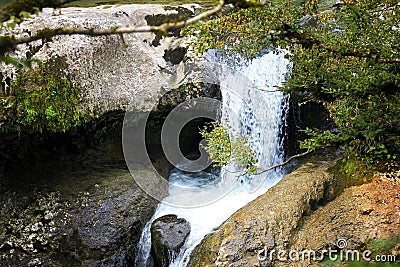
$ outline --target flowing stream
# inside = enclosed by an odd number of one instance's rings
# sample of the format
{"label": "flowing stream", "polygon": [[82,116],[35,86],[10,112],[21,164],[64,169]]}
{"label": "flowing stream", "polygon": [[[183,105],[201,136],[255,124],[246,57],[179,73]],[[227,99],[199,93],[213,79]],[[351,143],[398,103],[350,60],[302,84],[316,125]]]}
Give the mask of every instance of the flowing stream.
{"label": "flowing stream", "polygon": [[[288,97],[281,92],[277,91],[276,86],[281,86],[290,68],[290,63],[285,57],[286,51],[271,52],[251,61],[245,61],[236,56],[222,56],[210,51],[207,57],[209,61],[227,65],[241,75],[246,78],[243,83],[237,80],[237,75],[226,75],[220,79],[220,86],[222,94],[222,112],[221,120],[223,124],[230,127],[232,136],[248,136],[251,147],[255,150],[259,168],[265,168],[283,161],[283,142],[282,129],[285,125],[285,118],[288,108]],[[170,187],[166,203],[193,203],[193,208],[173,206],[161,202],[158,207],[153,217],[146,226],[142,234],[137,253],[135,265],[139,267],[151,266],[150,251],[151,244],[150,235],[150,225],[155,219],[168,214],[174,214],[187,220],[191,226],[191,232],[180,252],[169,266],[186,266],[189,260],[191,252],[204,236],[211,232],[236,211],[265,192],[283,177],[285,170],[279,169],[252,176],[238,175],[238,170],[236,166],[228,166],[219,171],[202,171],[195,173],[187,173],[175,168],[170,175],[170,182],[191,189],[182,193],[178,187]],[[221,197],[205,205],[196,206],[196,201],[212,195]]]}

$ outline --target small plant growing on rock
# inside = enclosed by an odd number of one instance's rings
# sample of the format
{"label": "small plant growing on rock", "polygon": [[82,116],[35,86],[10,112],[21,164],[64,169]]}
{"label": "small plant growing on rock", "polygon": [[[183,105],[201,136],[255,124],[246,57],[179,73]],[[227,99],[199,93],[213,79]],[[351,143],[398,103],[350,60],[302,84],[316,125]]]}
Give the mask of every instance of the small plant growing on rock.
{"label": "small plant growing on rock", "polygon": [[246,173],[251,174],[256,173],[258,160],[255,157],[255,151],[249,146],[248,138],[244,137],[230,137],[229,129],[218,122],[213,122],[203,128],[200,132],[203,138],[207,139],[207,145],[203,146],[216,166],[222,166],[233,162],[239,165]]}

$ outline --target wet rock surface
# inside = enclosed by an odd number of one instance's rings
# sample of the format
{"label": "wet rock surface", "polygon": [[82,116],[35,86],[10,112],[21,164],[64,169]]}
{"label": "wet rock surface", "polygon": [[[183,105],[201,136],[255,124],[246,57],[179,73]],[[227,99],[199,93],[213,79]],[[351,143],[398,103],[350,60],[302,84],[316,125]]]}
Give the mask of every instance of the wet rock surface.
{"label": "wet rock surface", "polygon": [[156,267],[168,267],[170,262],[172,261],[179,252],[181,247],[184,245],[186,239],[190,232],[190,224],[184,218],[179,218],[175,215],[166,215],[157,219],[152,223],[151,228],[151,238],[152,242],[151,253]]}
{"label": "wet rock surface", "polygon": [[[133,262],[137,243],[143,228],[154,212],[157,202],[146,196],[136,184],[131,175],[150,177],[155,175],[153,171],[140,166],[131,174],[121,165],[102,160],[95,165],[92,158],[80,158],[70,163],[60,162],[56,165],[42,165],[40,170],[36,169],[29,173],[19,174],[17,178],[1,178],[0,195],[0,266],[130,266]],[[106,153],[103,158],[109,158]]]}
{"label": "wet rock surface", "polygon": [[296,170],[282,179],[278,184],[274,186],[265,194],[259,197],[235,213],[217,229],[203,240],[195,250],[192,255],[189,266],[263,266],[268,263],[259,260],[260,254],[266,248],[270,250],[288,249],[293,241],[294,235],[302,226],[306,217],[321,205],[326,203],[336,195],[331,186],[335,183],[335,176],[327,170],[335,163],[335,156],[329,155],[309,159]]}

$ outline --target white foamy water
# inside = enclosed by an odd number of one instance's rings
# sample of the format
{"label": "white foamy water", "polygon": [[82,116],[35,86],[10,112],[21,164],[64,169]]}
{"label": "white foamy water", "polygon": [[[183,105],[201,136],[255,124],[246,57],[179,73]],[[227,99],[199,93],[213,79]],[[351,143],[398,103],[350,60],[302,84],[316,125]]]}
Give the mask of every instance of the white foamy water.
{"label": "white foamy water", "polygon": [[[281,86],[290,67],[289,61],[284,58],[285,51],[267,54],[250,62],[246,62],[237,57],[218,56],[211,52],[207,58],[211,61],[228,66],[238,72],[227,72],[220,79],[220,84],[222,95],[222,123],[230,127],[232,136],[248,136],[251,147],[257,152],[256,157],[259,162],[257,167],[265,168],[283,161],[282,132],[286,112],[288,108],[288,101],[286,96],[274,87]],[[283,170],[279,169],[254,176],[245,175],[239,176],[237,167],[229,166],[222,169],[220,173],[200,172],[194,173],[186,173],[176,169],[171,172],[170,177],[171,184],[166,202],[160,203],[152,219],[146,226],[143,232],[136,257],[136,267],[152,266],[149,260],[151,242],[149,228],[153,220],[167,214],[174,214],[190,222],[191,232],[180,253],[170,265],[182,267],[187,265],[190,254],[203,237],[212,231],[227,219],[236,211],[265,192],[283,177]],[[210,199],[209,203],[205,204],[204,199]],[[183,186],[187,190],[180,190]]]}

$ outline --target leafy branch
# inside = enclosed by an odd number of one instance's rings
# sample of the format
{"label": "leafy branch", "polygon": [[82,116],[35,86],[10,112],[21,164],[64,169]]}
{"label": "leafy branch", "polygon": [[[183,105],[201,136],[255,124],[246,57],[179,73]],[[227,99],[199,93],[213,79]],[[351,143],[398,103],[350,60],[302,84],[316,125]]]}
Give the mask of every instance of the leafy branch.
{"label": "leafy branch", "polygon": [[315,150],[315,148],[308,148],[306,152],[295,155],[283,162],[262,170],[256,166],[258,160],[254,157],[255,151],[249,146],[247,138],[237,138],[231,139],[228,132],[228,128],[217,122],[214,122],[204,128],[200,132],[202,137],[207,139],[207,145],[203,148],[209,153],[210,157],[216,166],[223,166],[232,162],[234,162],[240,166],[243,170],[239,176],[246,174],[258,175],[286,165],[293,160],[304,156]]}
{"label": "leafy branch", "polygon": [[214,122],[209,125],[203,128],[200,132],[203,138],[207,139],[207,144],[204,148],[210,156],[210,157],[216,166],[223,166],[229,163],[234,162],[244,169],[246,173],[254,173],[257,169],[256,165],[258,161],[254,156],[255,152],[248,144],[248,139],[239,137],[235,138],[230,138],[228,128],[224,126],[217,122]]}

